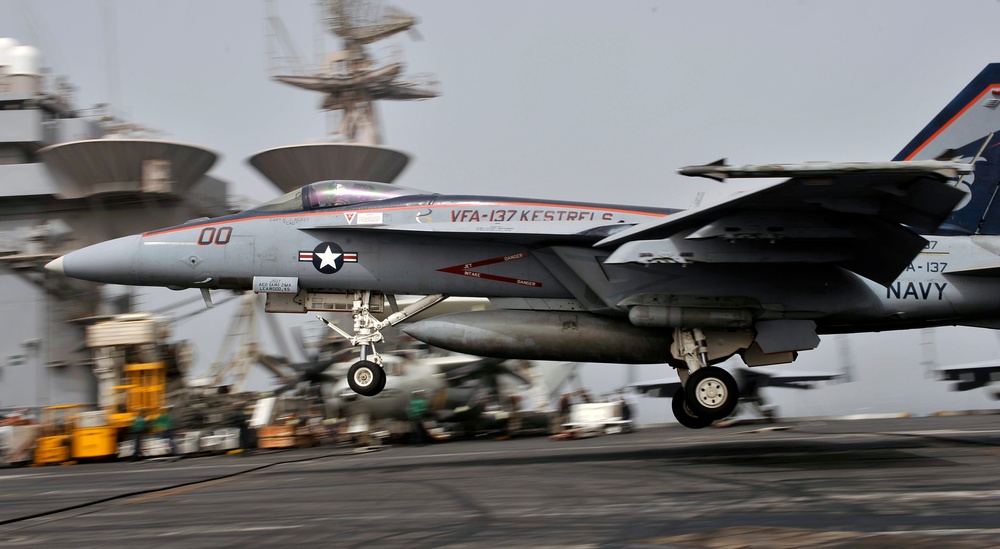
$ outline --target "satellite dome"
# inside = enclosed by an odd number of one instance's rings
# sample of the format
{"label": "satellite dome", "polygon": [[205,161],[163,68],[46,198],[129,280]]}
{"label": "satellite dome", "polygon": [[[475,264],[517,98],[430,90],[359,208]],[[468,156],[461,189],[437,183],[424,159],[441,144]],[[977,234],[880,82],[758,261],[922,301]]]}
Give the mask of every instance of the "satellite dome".
{"label": "satellite dome", "polygon": [[0,74],[6,73],[7,71],[4,67],[10,65],[9,57],[8,53],[10,49],[20,46],[20,42],[13,38],[5,37],[0,37]]}
{"label": "satellite dome", "polygon": [[36,48],[32,46],[20,45],[8,49],[6,57],[9,63],[8,75],[23,75],[40,76],[41,55],[40,51]]}

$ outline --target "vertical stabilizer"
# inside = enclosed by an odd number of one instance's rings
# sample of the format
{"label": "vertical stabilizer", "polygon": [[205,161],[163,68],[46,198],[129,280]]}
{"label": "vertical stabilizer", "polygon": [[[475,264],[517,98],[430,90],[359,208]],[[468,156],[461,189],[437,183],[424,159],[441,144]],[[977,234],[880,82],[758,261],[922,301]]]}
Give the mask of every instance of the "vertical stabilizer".
{"label": "vertical stabilizer", "polygon": [[1000,200],[995,200],[1000,179],[1000,62],[989,65],[974,79],[896,156],[893,160],[924,160],[938,157],[947,151],[949,156],[974,165],[974,172],[951,182],[967,192],[968,196],[945,221],[938,230],[938,234],[952,235],[971,234],[1000,234]]}

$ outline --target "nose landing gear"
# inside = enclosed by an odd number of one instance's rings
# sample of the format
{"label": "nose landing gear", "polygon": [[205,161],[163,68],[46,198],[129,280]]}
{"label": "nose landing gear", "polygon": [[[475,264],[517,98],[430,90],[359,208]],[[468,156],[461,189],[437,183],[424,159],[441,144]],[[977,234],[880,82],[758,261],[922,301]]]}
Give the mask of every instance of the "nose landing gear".
{"label": "nose landing gear", "polygon": [[[380,393],[386,384],[386,374],[381,365],[382,360],[375,348],[375,343],[383,341],[381,330],[388,326],[392,326],[443,301],[448,296],[441,294],[427,296],[409,305],[380,321],[369,311],[372,291],[356,291],[352,307],[352,314],[354,322],[354,336],[348,333],[321,316],[317,316],[325,325],[356,346],[360,346],[360,360],[351,366],[348,372],[348,383],[352,390],[363,396],[374,396]],[[395,299],[391,300],[395,307]]]}

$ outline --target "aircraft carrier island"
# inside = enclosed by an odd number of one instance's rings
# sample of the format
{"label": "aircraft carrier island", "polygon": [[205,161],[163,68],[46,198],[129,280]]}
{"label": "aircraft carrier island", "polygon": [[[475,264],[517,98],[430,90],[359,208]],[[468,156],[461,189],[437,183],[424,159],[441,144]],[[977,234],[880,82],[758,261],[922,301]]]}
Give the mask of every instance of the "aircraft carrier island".
{"label": "aircraft carrier island", "polygon": [[102,109],[80,109],[74,104],[73,87],[66,79],[43,76],[39,50],[10,38],[0,38],[0,267],[0,322],[5,332],[0,341],[0,410],[70,403],[97,405],[97,378],[93,375],[94,353],[87,345],[85,327],[101,319],[130,311],[129,295],[108,296],[99,286],[51,276],[41,267],[48,261],[65,252],[114,237],[203,216],[228,213],[226,183],[208,174],[217,154],[200,146],[132,136],[137,128],[108,118]]}

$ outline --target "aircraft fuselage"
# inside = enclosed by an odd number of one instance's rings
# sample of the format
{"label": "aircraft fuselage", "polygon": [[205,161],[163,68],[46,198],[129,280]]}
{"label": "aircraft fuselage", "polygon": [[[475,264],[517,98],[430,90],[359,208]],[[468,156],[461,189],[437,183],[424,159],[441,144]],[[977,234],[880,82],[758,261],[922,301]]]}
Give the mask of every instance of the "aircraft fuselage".
{"label": "aircraft fuselage", "polygon": [[935,236],[895,281],[885,287],[829,263],[783,263],[749,262],[735,269],[731,263],[602,264],[610,252],[592,247],[595,242],[618,229],[674,213],[665,209],[428,195],[433,199],[393,200],[341,208],[275,214],[252,211],[118,239],[67,255],[63,266],[68,274],[116,284],[240,290],[267,290],[267,281],[294,280],[299,289],[323,291],[373,290],[389,294],[422,294],[573,301],[579,310],[615,315],[626,314],[619,302],[636,294],[729,298],[738,297],[754,302],[758,319],[809,319],[817,321],[818,331],[838,331],[841,325],[879,330],[916,325],[948,324],[981,316],[989,320],[1000,307],[1000,281],[992,277],[962,275],[961,270],[999,262],[1000,236],[957,237]]}

